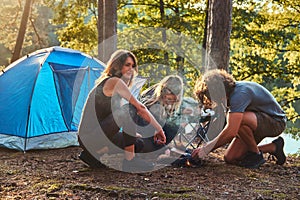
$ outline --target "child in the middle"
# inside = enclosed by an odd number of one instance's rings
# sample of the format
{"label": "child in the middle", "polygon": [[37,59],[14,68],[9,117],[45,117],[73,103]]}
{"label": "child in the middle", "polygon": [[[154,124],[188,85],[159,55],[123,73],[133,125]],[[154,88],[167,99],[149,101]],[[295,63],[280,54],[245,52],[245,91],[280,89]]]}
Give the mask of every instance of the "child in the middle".
{"label": "child in the middle", "polygon": [[[174,121],[174,115],[179,111],[182,100],[183,92],[183,81],[181,77],[177,75],[170,75],[165,77],[158,83],[154,85],[142,92],[140,100],[148,109],[163,128],[166,136],[166,145],[172,141],[176,135],[178,131],[179,127]],[[153,152],[163,147],[165,145],[161,145],[154,142],[153,137],[154,128],[148,125],[148,123],[141,121],[138,127],[138,132],[143,133],[143,138],[144,144],[143,153]]]}

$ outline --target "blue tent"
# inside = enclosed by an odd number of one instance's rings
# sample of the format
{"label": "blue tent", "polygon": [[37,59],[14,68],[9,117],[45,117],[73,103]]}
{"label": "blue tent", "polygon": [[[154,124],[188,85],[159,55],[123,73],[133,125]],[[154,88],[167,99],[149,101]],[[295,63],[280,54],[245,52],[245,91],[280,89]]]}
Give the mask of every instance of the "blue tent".
{"label": "blue tent", "polygon": [[16,61],[0,72],[0,146],[25,151],[31,149],[39,149],[60,148],[69,146],[78,145],[77,133],[83,107],[89,92],[94,87],[94,83],[106,66],[98,60],[79,51],[60,47],[50,47],[50,48],[39,50]]}

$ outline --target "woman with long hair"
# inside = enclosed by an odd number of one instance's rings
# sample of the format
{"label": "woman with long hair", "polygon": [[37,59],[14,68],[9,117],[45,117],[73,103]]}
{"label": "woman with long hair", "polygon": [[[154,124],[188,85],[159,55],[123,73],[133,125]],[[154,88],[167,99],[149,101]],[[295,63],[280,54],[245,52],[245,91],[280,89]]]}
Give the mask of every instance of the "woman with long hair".
{"label": "woman with long hair", "polygon": [[[166,144],[169,144],[173,140],[176,135],[178,131],[179,127],[174,121],[175,115],[179,112],[180,106],[182,102],[183,90],[183,81],[181,77],[177,75],[169,75],[164,77],[160,82],[150,87],[141,93],[141,101],[150,111],[155,118],[160,124],[162,126],[166,136]],[[145,136],[144,141],[145,145],[144,146],[143,152],[151,152],[160,149],[163,145],[155,143],[151,137]],[[141,125],[141,132],[148,133],[148,136],[151,135],[151,128],[143,129]]]}
{"label": "woman with long hair", "polygon": [[[138,116],[142,118],[151,124],[155,130],[153,138],[157,144],[163,144],[167,141],[163,130],[161,126],[144,105],[140,102],[130,93],[129,88],[133,81],[134,76],[137,74],[138,68],[136,56],[132,52],[125,50],[118,50],[112,54],[110,59],[107,64],[107,66],[101,77],[96,81],[95,104],[96,116],[103,132],[112,143],[122,149],[124,149],[124,158],[122,167],[124,171],[146,170],[150,170],[153,168],[153,164],[145,161],[135,156],[135,152],[139,151],[140,147],[136,146],[141,144],[138,140],[138,136],[136,130],[136,123]],[[122,99],[126,100],[129,104],[122,105]]]}

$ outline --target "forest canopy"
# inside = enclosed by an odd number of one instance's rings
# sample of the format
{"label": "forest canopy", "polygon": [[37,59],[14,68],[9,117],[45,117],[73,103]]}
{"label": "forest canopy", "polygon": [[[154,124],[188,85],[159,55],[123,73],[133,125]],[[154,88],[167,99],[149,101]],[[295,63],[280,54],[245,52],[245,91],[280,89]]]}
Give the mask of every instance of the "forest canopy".
{"label": "forest canopy", "polygon": [[[300,2],[296,0],[232,0],[232,7],[229,70],[237,80],[250,80],[260,83],[269,89],[283,107],[293,128],[288,129],[295,135],[300,135],[300,131],[294,128],[299,128],[300,110],[299,96],[300,98]],[[117,12],[118,20],[118,48],[126,48],[131,50],[138,56],[140,76],[150,77],[150,84],[157,82],[161,76],[176,73],[182,75],[186,84],[185,96],[192,96],[191,91],[195,81],[202,73],[203,53],[203,41],[205,33],[205,22],[207,5],[205,0],[193,0],[189,1],[183,0],[164,1],[154,0],[119,0]],[[58,45],[79,50],[97,57],[98,36],[97,27],[98,19],[97,0],[34,0],[27,27],[25,39],[22,50],[22,56],[41,48]],[[0,64],[3,68],[8,65],[14,46],[24,5],[23,1],[13,0],[1,0],[0,25],[3,30],[0,34],[1,48]]]}

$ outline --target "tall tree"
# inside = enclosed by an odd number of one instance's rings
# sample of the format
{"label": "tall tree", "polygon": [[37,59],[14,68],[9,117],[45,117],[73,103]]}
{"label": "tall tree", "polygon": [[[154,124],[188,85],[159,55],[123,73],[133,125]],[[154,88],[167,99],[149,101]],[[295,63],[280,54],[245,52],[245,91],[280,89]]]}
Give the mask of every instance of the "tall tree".
{"label": "tall tree", "polygon": [[101,61],[106,62],[108,61],[110,56],[117,48],[117,4],[118,4],[117,0],[98,0],[98,56]]}
{"label": "tall tree", "polygon": [[208,19],[207,23],[206,48],[206,68],[208,69],[215,68],[228,70],[229,65],[230,49],[230,42],[231,22],[232,4],[232,0],[208,0]]}
{"label": "tall tree", "polygon": [[21,54],[21,51],[25,35],[26,31],[27,24],[31,9],[32,0],[26,0],[23,13],[21,22],[18,35],[16,42],[16,43],[12,58],[11,57],[11,62],[13,62],[19,58]]}
{"label": "tall tree", "polygon": [[[165,19],[165,4],[163,0],[159,0],[159,6],[160,16],[162,23]],[[164,45],[167,41],[167,36],[166,29],[161,29],[162,42]],[[168,63],[169,61],[168,57],[168,52],[164,52],[164,63]],[[169,69],[170,68],[166,69],[167,73],[169,73]]]}

